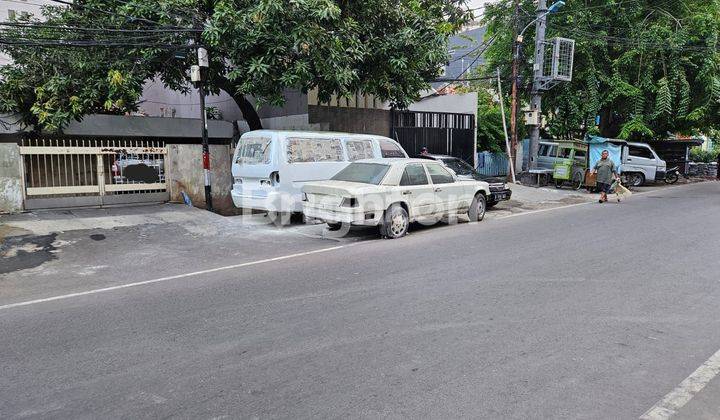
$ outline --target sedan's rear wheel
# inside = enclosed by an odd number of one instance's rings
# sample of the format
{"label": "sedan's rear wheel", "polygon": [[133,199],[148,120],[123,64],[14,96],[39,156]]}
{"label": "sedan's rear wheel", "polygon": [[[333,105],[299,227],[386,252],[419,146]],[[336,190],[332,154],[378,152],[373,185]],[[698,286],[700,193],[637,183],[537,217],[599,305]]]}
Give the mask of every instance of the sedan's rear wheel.
{"label": "sedan's rear wheel", "polygon": [[407,233],[409,226],[409,216],[406,210],[401,206],[397,204],[393,204],[385,213],[381,229],[381,235],[390,239],[396,239],[402,237]]}
{"label": "sedan's rear wheel", "polygon": [[486,198],[482,193],[478,193],[474,198],[472,202],[468,211],[468,216],[471,222],[480,221],[484,218],[487,206],[486,205]]}

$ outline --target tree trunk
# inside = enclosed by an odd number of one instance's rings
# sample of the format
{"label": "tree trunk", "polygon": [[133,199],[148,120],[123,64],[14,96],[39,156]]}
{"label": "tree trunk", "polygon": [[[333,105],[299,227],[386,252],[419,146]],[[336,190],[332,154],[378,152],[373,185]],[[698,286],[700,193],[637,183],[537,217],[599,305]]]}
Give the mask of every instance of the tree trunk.
{"label": "tree trunk", "polygon": [[220,77],[217,79],[218,87],[227,93],[234,99],[250,129],[251,130],[258,130],[263,128],[261,121],[253,105],[250,103],[242,92],[238,92],[233,83],[229,80],[225,78]]}

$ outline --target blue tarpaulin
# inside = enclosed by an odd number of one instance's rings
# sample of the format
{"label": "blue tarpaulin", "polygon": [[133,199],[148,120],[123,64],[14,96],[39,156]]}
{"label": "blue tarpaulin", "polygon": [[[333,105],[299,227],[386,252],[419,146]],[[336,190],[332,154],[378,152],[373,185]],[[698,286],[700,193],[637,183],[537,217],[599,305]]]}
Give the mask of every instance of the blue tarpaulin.
{"label": "blue tarpaulin", "polygon": [[609,157],[615,164],[618,169],[619,174],[622,170],[622,147],[612,143],[606,138],[595,136],[589,136],[586,141],[588,143],[589,151],[589,168],[592,170],[597,162],[601,159],[601,154],[606,149],[609,153]]}

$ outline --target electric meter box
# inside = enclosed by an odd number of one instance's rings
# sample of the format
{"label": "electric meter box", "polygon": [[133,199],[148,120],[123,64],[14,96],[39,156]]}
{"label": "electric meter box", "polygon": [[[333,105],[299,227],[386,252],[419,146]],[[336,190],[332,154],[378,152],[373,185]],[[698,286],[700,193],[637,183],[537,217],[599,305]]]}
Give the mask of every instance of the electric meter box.
{"label": "electric meter box", "polygon": [[528,125],[535,126],[540,125],[540,115],[538,111],[525,111],[525,121],[526,125]]}

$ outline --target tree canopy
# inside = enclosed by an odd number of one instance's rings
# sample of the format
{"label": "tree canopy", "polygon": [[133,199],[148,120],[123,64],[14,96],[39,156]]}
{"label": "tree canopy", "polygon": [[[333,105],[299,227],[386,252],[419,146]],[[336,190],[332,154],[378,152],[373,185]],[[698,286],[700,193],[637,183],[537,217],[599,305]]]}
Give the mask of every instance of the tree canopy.
{"label": "tree canopy", "polygon": [[[590,132],[598,132],[605,136],[633,139],[666,137],[668,133],[692,133],[718,127],[720,121],[720,0],[638,0],[626,1],[604,0],[569,1],[559,12],[548,16],[547,38],[558,36],[576,39],[574,75],[572,83],[561,83],[543,96],[543,110],[548,122],[548,134],[562,138],[581,137]],[[502,0],[487,6],[485,19],[490,37],[497,34],[497,40],[486,53],[487,65],[490,69],[500,66],[505,74],[510,74],[513,28],[522,27],[535,17],[535,3],[530,0],[521,0],[519,18],[514,20],[514,0]],[[534,44],[533,25],[525,35],[523,63],[528,63],[533,58]],[[532,66],[525,64],[522,70],[521,91],[528,97]],[[600,116],[600,125],[595,127],[596,116]]]}
{"label": "tree canopy", "polygon": [[0,25],[0,50],[10,55],[14,62],[0,68],[0,111],[19,113],[26,124],[49,130],[60,130],[70,121],[91,113],[124,113],[136,110],[144,81],[156,78],[169,88],[187,92],[189,88],[189,67],[197,62],[194,46],[201,45],[209,51],[210,65],[206,75],[208,91],[212,93],[226,92],[232,96],[252,129],[261,128],[260,119],[246,96],[253,96],[260,103],[281,105],[285,89],[311,90],[317,87],[320,100],[328,100],[333,94],[348,95],[360,92],[374,95],[399,107],[407,106],[437,76],[443,63],[447,61],[447,39],[473,16],[462,0],[164,0],[154,2],[135,0],[52,0],[60,4],[43,8],[42,18],[21,17],[12,22]]}

